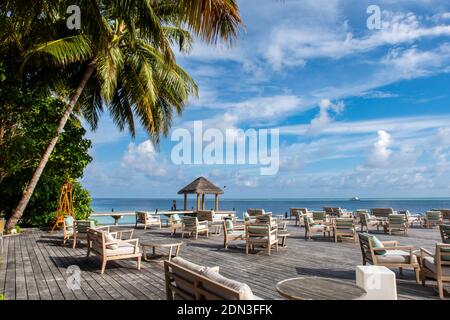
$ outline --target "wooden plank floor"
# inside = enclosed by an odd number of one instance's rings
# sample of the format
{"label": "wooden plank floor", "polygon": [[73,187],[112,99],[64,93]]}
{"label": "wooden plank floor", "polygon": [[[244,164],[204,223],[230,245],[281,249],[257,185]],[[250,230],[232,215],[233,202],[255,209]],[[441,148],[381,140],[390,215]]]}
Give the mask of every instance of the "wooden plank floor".
{"label": "wooden plank floor", "polygon": [[[100,274],[100,258],[94,257],[86,258],[86,247],[83,243],[75,249],[62,245],[61,234],[32,229],[25,230],[22,234],[5,238],[5,249],[0,268],[0,292],[6,299],[29,300],[45,299],[70,300],[164,299],[165,295],[162,259],[143,262],[141,272],[135,269],[135,261],[108,262],[105,275]],[[246,257],[242,242],[233,243],[228,251],[222,248],[223,236],[200,237],[197,241],[187,238],[180,252],[180,256],[193,262],[209,266],[220,266],[220,273],[227,277],[247,283],[257,295],[265,299],[282,299],[275,290],[276,283],[284,279],[301,276],[322,276],[354,282],[355,274],[355,266],[361,264],[360,245],[352,242],[333,243],[319,238],[309,241],[303,240],[304,229],[291,224],[287,227],[292,235],[288,239],[288,248],[280,249],[269,257],[265,252],[252,253]],[[414,273],[407,269],[401,277],[396,269],[399,299],[437,299],[435,283],[431,282],[425,287],[415,283]],[[436,242],[440,240],[438,229],[429,229],[411,228],[408,236],[379,234],[381,240],[399,240],[401,244],[412,245],[416,248],[423,247],[433,251]],[[136,229],[135,235],[142,240],[171,238],[168,229]],[[68,288],[66,280],[69,276],[66,269],[73,264],[81,269],[81,289],[73,290]]]}

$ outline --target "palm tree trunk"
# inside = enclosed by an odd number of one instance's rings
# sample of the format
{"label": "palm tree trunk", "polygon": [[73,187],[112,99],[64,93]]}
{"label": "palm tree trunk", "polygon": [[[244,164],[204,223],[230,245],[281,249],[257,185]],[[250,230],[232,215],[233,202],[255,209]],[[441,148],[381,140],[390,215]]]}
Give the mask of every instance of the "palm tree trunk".
{"label": "palm tree trunk", "polygon": [[67,121],[72,113],[75,106],[88,81],[94,72],[96,61],[94,60],[88,64],[88,65],[79,84],[74,93],[67,107],[67,108],[59,122],[55,135],[50,142],[42,156],[38,166],[35,170],[31,179],[27,185],[22,197],[18,205],[8,221],[5,228],[8,232],[14,228],[16,224],[23,214],[37,184],[46,165],[59,137],[63,130]]}

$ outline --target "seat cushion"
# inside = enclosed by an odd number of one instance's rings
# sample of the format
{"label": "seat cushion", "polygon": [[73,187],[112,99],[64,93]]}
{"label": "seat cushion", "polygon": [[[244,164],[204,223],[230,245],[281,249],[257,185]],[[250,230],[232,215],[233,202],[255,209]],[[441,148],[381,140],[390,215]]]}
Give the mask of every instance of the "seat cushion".
{"label": "seat cushion", "polygon": [[[127,243],[119,243],[117,244],[118,248],[116,249],[108,249],[107,247],[106,252],[107,256],[114,256],[123,255],[134,254],[135,252],[135,247],[133,244]],[[139,249],[138,247],[136,253],[140,253]]]}
{"label": "seat cushion", "polygon": [[[373,236],[370,236],[370,238],[371,244],[373,248],[383,248],[384,246],[381,241],[379,241],[377,237]],[[385,250],[376,250],[378,251],[374,251],[375,255],[384,255],[388,252]]]}
{"label": "seat cushion", "polygon": [[[409,264],[411,263],[410,259],[410,255],[409,252],[400,250],[387,250],[385,254],[383,255],[378,255],[377,258],[377,262],[380,263],[400,263]],[[417,257],[414,255],[412,255],[412,259],[413,259],[412,263],[417,263]]]}
{"label": "seat cushion", "polygon": [[[425,268],[429,269],[431,271],[436,274],[437,273],[436,266],[434,260],[434,258],[430,257],[425,257],[423,260],[423,264]],[[442,268],[442,274],[445,276],[450,276],[450,266],[448,266]]]}
{"label": "seat cushion", "polygon": [[[211,280],[239,292],[243,299],[244,300],[254,300],[255,298],[252,291],[248,285],[225,277],[216,272],[212,272],[209,268],[202,273],[202,275]],[[207,287],[207,284],[205,284],[205,287]]]}

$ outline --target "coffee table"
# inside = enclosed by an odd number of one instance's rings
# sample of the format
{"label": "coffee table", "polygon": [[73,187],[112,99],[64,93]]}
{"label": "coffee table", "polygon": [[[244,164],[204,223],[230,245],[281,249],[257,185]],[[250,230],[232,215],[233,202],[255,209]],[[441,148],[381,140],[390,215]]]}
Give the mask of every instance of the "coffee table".
{"label": "coffee table", "polygon": [[[156,248],[169,248],[168,260],[171,261],[172,256],[176,257],[179,253],[180,247],[183,243],[182,241],[166,240],[162,239],[164,240],[150,240],[141,242],[140,244],[142,248],[143,254],[143,259],[146,261],[150,261],[150,260],[147,255],[147,248],[151,247],[152,249],[152,257],[158,257],[156,254]],[[175,247],[175,253],[173,256],[173,251]]]}
{"label": "coffee table", "polygon": [[321,277],[299,277],[281,281],[276,286],[278,293],[282,296],[290,300],[352,300],[364,297],[366,295],[366,291],[349,281],[345,281]]}

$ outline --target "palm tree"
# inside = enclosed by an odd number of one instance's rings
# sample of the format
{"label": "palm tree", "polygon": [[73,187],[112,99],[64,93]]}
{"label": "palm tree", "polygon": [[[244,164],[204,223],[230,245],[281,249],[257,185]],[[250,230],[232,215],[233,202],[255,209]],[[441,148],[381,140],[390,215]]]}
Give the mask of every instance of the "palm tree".
{"label": "palm tree", "polygon": [[[0,8],[2,20],[8,27],[2,42],[14,46],[24,53],[20,70],[28,79],[52,73],[52,93],[59,89],[63,92],[62,96],[68,96],[66,109],[58,125],[55,135],[42,155],[39,163],[17,207],[7,222],[6,229],[11,230],[22,215],[70,115],[75,112],[83,115],[95,130],[100,114],[105,107],[111,114],[114,121],[121,130],[126,128],[135,136],[135,119],[139,120],[155,144],[159,144],[160,136],[168,133],[174,111],[180,114],[188,101],[189,95],[197,95],[197,86],[193,80],[176,62],[172,47],[177,45],[180,51],[189,51],[193,35],[213,44],[222,39],[232,46],[242,22],[235,0],[57,0],[35,0],[31,9],[27,0],[7,0]],[[65,28],[64,13],[69,4],[80,6],[83,17],[82,29],[78,31],[71,31]]]}

